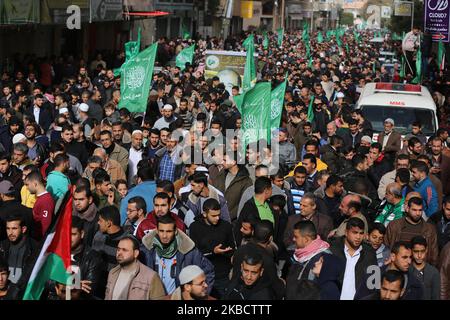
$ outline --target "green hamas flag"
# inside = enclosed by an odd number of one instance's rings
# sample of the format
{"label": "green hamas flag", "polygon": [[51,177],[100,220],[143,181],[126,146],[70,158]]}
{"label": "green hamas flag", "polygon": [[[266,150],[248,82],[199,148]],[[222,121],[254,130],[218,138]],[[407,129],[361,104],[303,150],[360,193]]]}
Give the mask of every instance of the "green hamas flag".
{"label": "green hamas flag", "polygon": [[182,38],[185,40],[189,39],[191,37],[190,34],[189,30],[186,28],[184,24],[182,24],[181,28],[182,34]]}
{"label": "green hamas flag", "polygon": [[256,69],[254,55],[254,38],[253,33],[247,37],[247,39],[242,43],[246,50],[246,60],[244,72],[243,83],[243,90],[244,92],[250,89],[255,85],[256,81]]}
{"label": "green hamas flag", "polygon": [[[126,62],[137,55],[139,53],[141,44],[141,28],[138,28],[138,36],[136,41],[130,41],[126,43],[125,44],[125,62]],[[121,72],[121,68],[116,68],[118,69],[114,69],[114,76],[117,77],[119,76]]]}
{"label": "green hamas flag", "polygon": [[421,50],[420,47],[417,51],[416,64],[416,76],[412,81],[412,83],[416,84],[421,83],[422,77],[422,57]]}
{"label": "green hamas flag", "polygon": [[280,126],[281,117],[284,103],[284,99],[287,82],[287,74],[286,74],[284,82],[277,86],[271,93],[271,109],[270,130],[268,133],[268,141],[270,141],[272,131]]}
{"label": "green hamas flag", "polygon": [[354,36],[355,40],[359,45],[361,42],[360,34],[355,30],[354,31]]}
{"label": "green hamas flag", "polygon": [[322,32],[319,32],[317,38],[318,43],[323,43],[324,40]]}
{"label": "green hamas flag", "polygon": [[278,46],[281,47],[282,47],[283,38],[284,34],[284,30],[285,29],[281,28],[277,30],[277,33],[278,37],[277,38],[278,42]]}
{"label": "green hamas flag", "polygon": [[241,95],[242,103],[241,107],[242,127],[242,150],[246,150],[246,148],[249,143],[256,142],[261,139],[267,139],[267,131],[270,130],[271,122],[270,124],[271,116],[271,84],[268,82],[259,82],[252,89],[246,92]]}
{"label": "green hamas flag", "polygon": [[269,40],[268,36],[267,31],[264,31],[263,36],[264,37],[263,42],[263,47],[264,49],[268,49],[269,45]]}
{"label": "green hamas flag", "polygon": [[179,67],[182,72],[185,68],[186,63],[188,62],[191,64],[192,64],[194,56],[195,50],[195,44],[192,45],[184,49],[177,55],[176,60],[176,66]]}
{"label": "green hamas flag", "polygon": [[399,76],[402,78],[406,77],[405,76],[405,59],[403,55],[401,61],[401,66]]}
{"label": "green hamas flag", "polygon": [[150,87],[153,75],[153,70],[158,44],[156,42],[148,48],[144,50],[121,66],[121,98],[119,104],[119,108],[125,108],[132,112],[145,112],[147,107],[147,101]]}
{"label": "green hamas flag", "polygon": [[305,43],[306,42],[310,40],[309,32],[308,29],[304,29],[302,33],[302,39]]}

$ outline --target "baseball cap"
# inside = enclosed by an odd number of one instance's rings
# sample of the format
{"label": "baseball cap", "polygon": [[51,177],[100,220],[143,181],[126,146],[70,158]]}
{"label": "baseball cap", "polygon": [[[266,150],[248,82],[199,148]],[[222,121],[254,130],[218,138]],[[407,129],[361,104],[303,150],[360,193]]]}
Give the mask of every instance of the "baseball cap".
{"label": "baseball cap", "polygon": [[83,112],[88,112],[89,108],[89,106],[85,103],[81,103],[79,106],[79,110]]}
{"label": "baseball cap", "polygon": [[15,192],[14,186],[13,185],[10,181],[6,180],[5,180],[1,182],[0,183],[0,194],[10,194]]}
{"label": "baseball cap", "polygon": [[199,266],[195,265],[190,265],[183,268],[180,273],[179,276],[180,285],[183,285],[192,281],[199,276],[203,274],[204,274],[204,272]]}

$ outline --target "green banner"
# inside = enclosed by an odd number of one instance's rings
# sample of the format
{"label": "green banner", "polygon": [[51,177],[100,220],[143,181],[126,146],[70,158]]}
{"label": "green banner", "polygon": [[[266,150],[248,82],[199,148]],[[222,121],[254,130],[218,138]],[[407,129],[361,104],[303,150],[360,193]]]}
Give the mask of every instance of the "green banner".
{"label": "green banner", "polygon": [[243,45],[246,50],[246,59],[244,72],[243,83],[243,90],[244,92],[250,89],[255,85],[256,81],[256,69],[254,55],[254,37],[252,33],[244,42]]}
{"label": "green banner", "polygon": [[21,24],[40,23],[40,0],[0,0],[0,24]]}
{"label": "green banner", "polygon": [[242,144],[243,150],[246,150],[246,148],[249,143],[256,142],[261,139],[267,139],[267,133],[270,129],[271,101],[271,84],[268,82],[259,82],[250,90],[241,95],[242,103],[241,107],[242,125],[242,133],[243,131]]}
{"label": "green banner", "polygon": [[147,101],[150,87],[153,75],[153,70],[158,44],[156,43],[139,53],[139,54],[123,64],[121,68],[121,98],[119,104],[119,108],[126,108],[131,112],[145,112],[147,107]]}
{"label": "green banner", "polygon": [[416,65],[416,76],[412,81],[412,83],[417,84],[421,83],[422,79],[422,56],[420,48],[417,50]]}
{"label": "green banner", "polygon": [[319,32],[317,38],[318,43],[323,43],[324,40],[322,32]]}
{"label": "green banner", "polygon": [[280,126],[281,117],[284,104],[284,100],[285,92],[287,84],[287,74],[285,77],[285,81],[276,87],[271,93],[271,117],[270,122],[271,120],[270,126],[271,130],[268,134],[268,141],[270,141],[272,131]]}
{"label": "green banner", "polygon": [[284,30],[285,29],[281,28],[277,30],[277,37],[278,43],[278,47],[282,47],[283,38],[284,34]]}
{"label": "green banner", "polygon": [[185,68],[186,63],[188,62],[192,65],[194,57],[195,49],[195,44],[184,49],[177,55],[176,60],[176,66],[179,67],[182,72]]}

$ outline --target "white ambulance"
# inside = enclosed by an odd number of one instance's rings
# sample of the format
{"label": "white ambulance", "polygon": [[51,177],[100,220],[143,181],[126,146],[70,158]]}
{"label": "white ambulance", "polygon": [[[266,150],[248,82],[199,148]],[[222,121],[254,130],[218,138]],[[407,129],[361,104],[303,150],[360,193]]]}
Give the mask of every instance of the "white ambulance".
{"label": "white ambulance", "polygon": [[428,138],[438,130],[438,121],[436,111],[436,106],[430,93],[426,87],[420,85],[391,83],[381,83],[369,83],[365,85],[355,106],[356,109],[361,109],[365,119],[371,122],[374,130],[374,140],[376,141],[379,133],[384,131],[384,120],[391,117],[395,123],[395,129],[403,135],[411,132],[413,122],[418,121],[422,124],[422,131]]}

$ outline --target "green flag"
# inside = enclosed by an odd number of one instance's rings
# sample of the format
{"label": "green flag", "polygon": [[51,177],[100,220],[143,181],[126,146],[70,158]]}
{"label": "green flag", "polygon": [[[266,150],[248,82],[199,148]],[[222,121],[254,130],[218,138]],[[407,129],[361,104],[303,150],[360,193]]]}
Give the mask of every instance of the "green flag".
{"label": "green flag", "polygon": [[302,39],[305,43],[306,42],[310,40],[309,31],[308,29],[304,29],[302,33]]}
{"label": "green flag", "polygon": [[438,49],[437,60],[438,68],[440,71],[445,69],[445,48],[441,38],[440,37],[438,44]]}
{"label": "green flag", "polygon": [[317,38],[318,43],[323,43],[324,40],[322,32],[319,32]]}
{"label": "green flag", "polygon": [[268,36],[267,31],[264,31],[263,36],[264,37],[263,42],[263,47],[264,49],[268,49],[269,45],[269,40]]}
{"label": "green flag", "polygon": [[287,84],[287,74],[286,74],[284,82],[277,86],[271,93],[271,110],[270,129],[271,129],[268,133],[268,142],[271,138],[272,131],[280,126],[281,117],[284,104],[284,100],[285,92]]}
{"label": "green flag", "polygon": [[189,39],[191,36],[189,31],[185,26],[183,23],[181,27],[182,34],[182,38],[185,40]]}
{"label": "green flag", "polygon": [[242,43],[246,50],[246,61],[244,70],[243,85],[243,90],[244,92],[250,89],[255,85],[256,81],[256,69],[254,55],[254,38],[253,33],[247,37],[247,39]]}
{"label": "green flag", "polygon": [[412,81],[412,83],[416,84],[421,83],[422,77],[422,59],[421,50],[420,47],[417,51],[416,64],[416,76]]}
{"label": "green flag", "polygon": [[311,54],[309,57],[308,63],[308,67],[311,68],[313,65],[313,58]]}
{"label": "green flag", "polygon": [[283,38],[284,34],[284,30],[285,29],[281,28],[277,30],[277,33],[278,37],[277,38],[278,42],[278,46],[281,47],[282,47]]}
{"label": "green flag", "polygon": [[402,54],[401,65],[399,76],[402,78],[405,78],[405,59],[403,55]]}
{"label": "green flag", "polygon": [[176,60],[176,66],[179,67],[182,72],[185,68],[186,63],[189,62],[191,65],[193,62],[195,50],[195,44],[192,45],[184,49],[177,55]]}
{"label": "green flag", "polygon": [[310,102],[308,107],[307,116],[308,121],[311,122],[314,120],[314,115],[313,108],[314,98],[315,100],[314,96],[310,96]]}
{"label": "green flag", "polygon": [[[126,43],[125,44],[125,62],[134,57],[138,54],[140,50],[141,40],[141,28],[138,28],[138,37],[136,41],[130,41]],[[115,78],[116,77],[120,76],[121,70],[121,68],[117,68],[113,70],[114,74]]]}
{"label": "green flag", "polygon": [[268,82],[259,82],[252,89],[242,94],[242,103],[241,107],[242,127],[241,129],[243,134],[242,139],[242,150],[246,150],[246,148],[249,143],[256,142],[261,139],[267,139],[267,131],[270,130],[271,108],[271,84]]}
{"label": "green flag", "polygon": [[123,64],[121,68],[121,98],[119,104],[119,108],[125,108],[132,112],[145,112],[147,107],[147,101],[150,87],[153,76],[153,70],[158,44],[159,43],[155,43],[141,52],[139,54]]}
{"label": "green flag", "polygon": [[359,33],[355,30],[354,31],[354,36],[355,40],[359,45],[361,42],[361,37]]}
{"label": "green flag", "polygon": [[125,44],[125,62],[134,57],[138,54],[140,50],[141,40],[141,30],[139,27],[138,32],[138,36],[137,41],[130,41],[126,43]]}
{"label": "green flag", "polygon": [[306,57],[309,58],[311,57],[311,53],[309,43],[307,43],[306,46]]}
{"label": "green flag", "polygon": [[346,43],[345,45],[347,54],[349,54],[350,50],[348,44]]}

